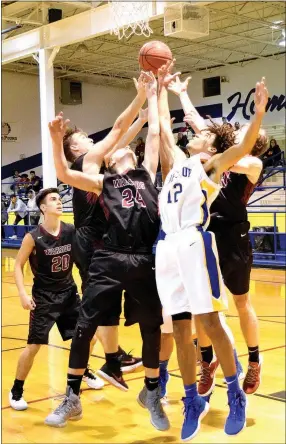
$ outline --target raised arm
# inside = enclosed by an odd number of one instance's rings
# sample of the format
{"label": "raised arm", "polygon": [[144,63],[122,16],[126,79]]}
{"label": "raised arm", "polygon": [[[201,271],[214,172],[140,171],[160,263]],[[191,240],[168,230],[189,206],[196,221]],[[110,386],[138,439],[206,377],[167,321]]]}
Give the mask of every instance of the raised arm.
{"label": "raised arm", "polygon": [[158,108],[157,86],[157,82],[154,74],[150,72],[146,81],[146,94],[148,102],[148,131],[146,139],[145,148],[145,153],[144,158],[143,165],[149,173],[153,182],[155,182],[156,174],[158,167],[159,158],[160,136],[160,130]]}
{"label": "raised arm", "polygon": [[192,77],[188,77],[183,81],[177,76],[175,80],[170,83],[167,90],[171,91],[179,97],[181,102],[182,107],[184,111],[185,116],[184,121],[188,123],[196,133],[200,133],[202,129],[206,127],[204,119],[200,115],[196,109],[193,105],[189,97],[187,90],[188,84]]}
{"label": "raised arm", "polygon": [[169,83],[173,81],[178,74],[171,75],[170,72],[174,63],[174,60],[161,67],[158,71],[159,92],[158,103],[161,136],[160,151],[160,158],[163,182],[166,176],[176,161],[180,161],[185,160],[185,155],[175,143],[173,134],[171,128],[171,124],[168,100],[168,93],[167,88]]}
{"label": "raised arm", "polygon": [[72,170],[68,166],[64,153],[63,146],[63,139],[69,120],[63,120],[62,113],[60,113],[53,121],[49,123],[49,128],[52,141],[54,161],[57,177],[63,182],[73,187],[98,194],[100,194],[102,189],[103,176],[99,174],[92,175]]}
{"label": "raised arm", "polygon": [[119,141],[115,146],[107,155],[104,159],[106,164],[108,164],[109,159],[115,151],[121,148],[123,148],[129,145],[135,138],[148,120],[148,109],[140,109],[139,111],[139,115],[136,121],[132,124],[128,130]]}
{"label": "raised arm", "polygon": [[14,274],[15,281],[20,299],[22,307],[28,310],[33,310],[36,306],[35,302],[27,294],[24,283],[24,277],[23,270],[25,265],[28,260],[30,255],[31,255],[35,245],[32,236],[28,233],[24,238],[21,246],[19,250],[15,261]]}
{"label": "raised arm", "polygon": [[106,137],[101,141],[95,144],[92,149],[90,149],[84,158],[83,165],[83,172],[89,174],[98,174],[98,165],[101,166],[104,158],[115,146],[127,131],[138,114],[139,110],[145,104],[146,97],[143,79],[143,75],[141,74],[138,80],[134,79],[135,85],[138,93],[132,102],[116,120],[113,127]]}
{"label": "raised arm", "polygon": [[206,171],[214,170],[210,177],[215,181],[219,183],[221,174],[232,167],[242,158],[251,152],[259,134],[260,126],[265,113],[265,108],[268,101],[268,91],[265,85],[265,80],[263,77],[262,80],[256,84],[255,99],[255,115],[244,136],[243,140],[238,144],[231,147],[220,155],[215,156],[203,166]]}
{"label": "raised arm", "polygon": [[229,169],[232,173],[233,172],[241,174],[245,174],[247,176],[251,183],[255,184],[258,180],[260,176],[263,167],[263,163],[262,162],[259,158],[252,156],[246,156],[241,159],[233,166]]}

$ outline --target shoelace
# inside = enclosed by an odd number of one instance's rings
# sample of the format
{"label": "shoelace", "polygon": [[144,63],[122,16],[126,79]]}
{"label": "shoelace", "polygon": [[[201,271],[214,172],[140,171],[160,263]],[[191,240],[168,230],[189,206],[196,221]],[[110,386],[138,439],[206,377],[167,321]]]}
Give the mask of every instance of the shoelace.
{"label": "shoelace", "polygon": [[211,371],[210,367],[205,367],[201,366],[201,382],[203,385],[207,385],[210,378],[210,375]]}
{"label": "shoelace", "polygon": [[163,418],[165,416],[164,411],[161,404],[160,399],[159,397],[156,397],[153,402],[152,406],[152,410],[159,418]]}
{"label": "shoelace", "polygon": [[230,412],[229,416],[230,418],[235,420],[238,417],[239,420],[241,415],[237,414],[242,412],[238,409],[237,411],[237,407],[243,407],[243,401],[241,397],[242,396],[238,396],[235,394],[233,394],[228,404],[230,408]]}
{"label": "shoelace", "polygon": [[256,381],[258,377],[259,371],[259,367],[254,367],[250,366],[249,365],[248,370],[245,380],[246,383],[255,384]]}
{"label": "shoelace", "polygon": [[58,415],[62,413],[68,413],[72,408],[72,404],[69,399],[66,395],[62,395],[58,397],[56,398],[58,399],[60,399],[64,398],[64,399],[60,405],[55,409],[54,414]]}
{"label": "shoelace", "polygon": [[131,350],[127,353],[125,351],[121,354],[119,358],[122,360],[124,360],[124,358],[128,358],[126,359],[131,358],[132,360],[133,356],[132,353],[133,349]]}
{"label": "shoelace", "polygon": [[88,366],[87,367],[86,371],[87,369],[87,371],[85,375],[84,376],[94,380],[96,379],[96,376],[94,375],[95,371]]}
{"label": "shoelace", "polygon": [[192,400],[191,400],[186,403],[184,403],[183,409],[183,413],[185,420],[184,418],[184,422],[186,421],[190,411],[191,409],[192,416],[197,416],[197,414],[199,410],[199,406]]}

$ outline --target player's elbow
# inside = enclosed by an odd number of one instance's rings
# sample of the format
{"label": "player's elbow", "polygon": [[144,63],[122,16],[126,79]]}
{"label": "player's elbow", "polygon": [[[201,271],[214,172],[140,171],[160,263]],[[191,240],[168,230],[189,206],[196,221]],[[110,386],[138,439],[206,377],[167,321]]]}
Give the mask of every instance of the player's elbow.
{"label": "player's elbow", "polygon": [[127,131],[129,127],[129,125],[125,120],[120,117],[118,117],[115,122],[113,126],[112,131],[117,136],[117,140],[119,140]]}

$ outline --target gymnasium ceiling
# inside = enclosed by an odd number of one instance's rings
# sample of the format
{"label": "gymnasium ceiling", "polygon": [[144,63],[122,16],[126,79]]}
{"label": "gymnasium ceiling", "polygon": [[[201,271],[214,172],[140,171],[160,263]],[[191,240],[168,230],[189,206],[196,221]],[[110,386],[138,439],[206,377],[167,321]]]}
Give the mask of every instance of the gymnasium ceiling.
{"label": "gymnasium ceiling", "polygon": [[[203,70],[210,72],[217,66],[243,66],[252,60],[266,58],[270,61],[283,57],[285,53],[285,47],[278,44],[282,37],[282,31],[285,27],[285,1],[274,2],[270,1],[238,1],[220,2],[208,2],[207,7],[210,12],[210,34],[206,37],[192,40],[164,37],[163,26],[163,18],[152,21],[151,26],[153,30],[152,39],[160,39],[169,45],[177,60],[176,66],[178,70],[185,74]],[[85,81],[91,83],[127,87],[131,86],[132,78],[138,74],[137,54],[142,44],[146,41],[144,37],[133,36],[128,41],[124,40],[118,41],[116,36],[106,34],[84,42],[62,47],[54,60],[55,77]],[[2,30],[20,23],[22,28],[3,34],[2,39],[12,37],[47,23],[47,8],[58,8],[63,10],[63,19],[81,13],[90,8],[98,7],[107,2],[94,1],[78,2],[46,2],[2,1]],[[38,64],[32,56],[3,66],[2,70],[38,75]]]}

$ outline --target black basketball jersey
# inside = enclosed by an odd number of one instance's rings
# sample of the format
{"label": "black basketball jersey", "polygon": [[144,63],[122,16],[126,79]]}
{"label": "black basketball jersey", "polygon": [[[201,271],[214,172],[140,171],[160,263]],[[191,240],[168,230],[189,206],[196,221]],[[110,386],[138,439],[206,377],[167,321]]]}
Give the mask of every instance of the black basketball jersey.
{"label": "black basketball jersey", "polygon": [[222,188],[218,196],[211,206],[210,210],[211,212],[211,219],[219,219],[226,222],[238,223],[247,221],[247,211],[246,206],[256,184],[251,183],[248,178],[247,175],[230,172],[225,172],[222,176],[221,182]]}
{"label": "black basketball jersey", "polygon": [[122,175],[112,173],[107,171],[104,176],[102,193],[100,197],[100,201],[104,209],[105,215],[107,219],[107,226],[103,241],[106,248],[116,251],[131,253],[151,253],[153,245],[157,237],[159,230],[158,192],[154,185],[148,172],[143,165]]}
{"label": "black basketball jersey", "polygon": [[[84,191],[73,187],[73,201],[74,223],[76,229],[87,227],[89,228],[88,232],[97,240],[101,240],[105,229],[106,221],[102,208],[99,202],[98,196],[94,193]],[[83,162],[85,154],[76,159],[72,165],[71,169],[82,172],[83,170]]]}
{"label": "black basketball jersey", "polygon": [[29,258],[31,268],[34,275],[34,288],[47,291],[63,292],[75,284],[72,275],[73,261],[74,263],[73,252],[73,247],[75,228],[73,225],[62,222],[59,234],[55,236],[47,232],[42,225],[38,225],[36,229],[32,230],[30,233],[35,243],[35,247]]}

